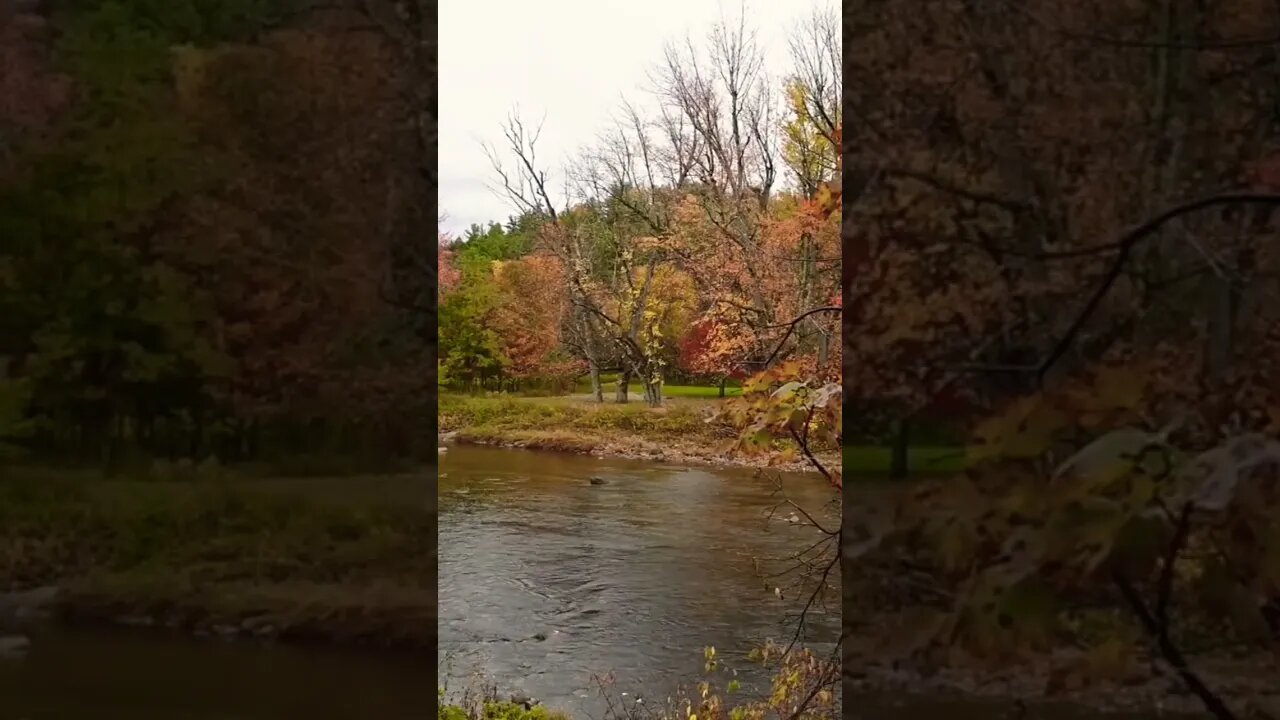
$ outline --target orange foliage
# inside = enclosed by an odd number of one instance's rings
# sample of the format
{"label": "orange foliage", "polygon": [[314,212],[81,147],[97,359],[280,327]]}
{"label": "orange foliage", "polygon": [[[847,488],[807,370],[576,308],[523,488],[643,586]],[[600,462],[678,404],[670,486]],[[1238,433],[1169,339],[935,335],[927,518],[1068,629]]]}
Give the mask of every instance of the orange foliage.
{"label": "orange foliage", "polygon": [[554,363],[552,356],[560,345],[560,330],[568,305],[565,270],[557,257],[544,254],[535,254],[515,260],[493,262],[493,276],[501,298],[491,317],[491,324],[499,337],[503,352],[510,364],[507,369],[511,377],[520,378],[566,374],[578,369],[576,364]]}

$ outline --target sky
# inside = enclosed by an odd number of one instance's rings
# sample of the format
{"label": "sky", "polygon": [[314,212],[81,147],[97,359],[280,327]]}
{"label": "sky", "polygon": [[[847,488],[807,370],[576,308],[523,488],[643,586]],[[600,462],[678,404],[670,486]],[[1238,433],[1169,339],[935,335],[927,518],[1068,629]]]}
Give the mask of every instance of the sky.
{"label": "sky", "polygon": [[482,143],[504,151],[503,124],[514,109],[530,125],[544,122],[536,153],[552,178],[574,152],[611,127],[624,98],[637,105],[648,102],[649,76],[662,58],[664,44],[691,36],[699,46],[718,18],[734,19],[745,4],[749,27],[753,25],[765,54],[765,71],[776,78],[786,74],[790,67],[787,39],[793,26],[829,0],[445,0],[439,4],[439,210],[445,217],[439,228],[457,237],[474,223],[503,222],[517,212],[508,200],[491,190],[496,177]]}

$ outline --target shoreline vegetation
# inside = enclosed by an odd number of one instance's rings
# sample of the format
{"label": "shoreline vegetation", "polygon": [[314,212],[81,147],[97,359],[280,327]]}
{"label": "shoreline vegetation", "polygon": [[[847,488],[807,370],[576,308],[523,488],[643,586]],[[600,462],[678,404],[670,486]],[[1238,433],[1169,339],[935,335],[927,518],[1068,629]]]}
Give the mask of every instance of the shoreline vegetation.
{"label": "shoreline vegetation", "polygon": [[[552,396],[526,396],[499,394],[475,395],[440,392],[439,440],[450,442],[721,467],[770,468],[798,472],[814,470],[804,459],[779,463],[779,454],[788,444],[778,443],[778,452],[750,456],[730,453],[726,448],[739,431],[706,423],[706,418],[721,401],[712,395],[716,387],[681,386],[668,402],[664,407],[655,409],[638,402],[619,404],[607,400],[597,405],[588,395]],[[845,445],[839,454],[829,449],[815,454],[826,467],[841,467],[846,477],[886,477],[891,470],[893,450],[885,444]],[[907,453],[910,476],[922,476],[961,471],[966,465],[966,448],[959,446],[927,445],[910,447]],[[736,397],[735,388],[730,388],[727,397]]]}
{"label": "shoreline vegetation", "polygon": [[[669,400],[662,408],[650,408],[641,403],[594,403],[589,397],[571,396],[537,397],[505,396],[471,396],[441,393],[439,403],[439,429],[441,441],[694,465],[773,469],[792,472],[814,471],[805,459],[786,461],[780,451],[751,456],[729,452],[737,431],[706,421],[716,402],[706,400]],[[828,467],[839,467],[839,454],[830,449],[815,456]]]}
{"label": "shoreline vegetation", "polygon": [[217,477],[175,481],[114,480],[34,470],[7,471],[0,482],[0,634],[22,629],[30,620],[153,628],[192,635],[354,646],[422,652],[435,645],[434,522],[424,502],[422,507],[342,498],[342,502],[298,496],[292,488],[273,488],[271,480]]}

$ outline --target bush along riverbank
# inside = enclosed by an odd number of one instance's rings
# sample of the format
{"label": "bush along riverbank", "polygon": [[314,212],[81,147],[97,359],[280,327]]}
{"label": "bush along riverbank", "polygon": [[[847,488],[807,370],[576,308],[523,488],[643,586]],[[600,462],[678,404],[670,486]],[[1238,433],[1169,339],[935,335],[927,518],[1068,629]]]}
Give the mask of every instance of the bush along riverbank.
{"label": "bush along riverbank", "polygon": [[[720,661],[714,647],[703,648],[704,672],[673,688],[658,692],[653,703],[643,704],[636,693],[621,692],[619,680],[610,675],[592,677],[604,705],[603,720],[766,720],[770,718],[795,718],[801,720],[834,720],[840,709],[839,687],[840,667],[834,657],[814,654],[809,648],[784,646],[767,641],[747,654],[747,662],[769,667],[772,675],[768,694],[760,695],[743,691],[737,678],[737,670]],[[570,720],[570,716],[558,710],[543,707],[535,698],[513,696],[503,699],[495,682],[483,677],[476,677],[458,693],[441,686],[438,691],[438,717],[444,720]]]}
{"label": "bush along riverbank", "polygon": [[[660,408],[651,408],[639,402],[598,404],[576,397],[531,398],[506,396],[477,396],[440,395],[439,424],[442,439],[448,441],[649,460],[682,464],[730,467],[767,467],[799,471],[812,469],[807,461],[786,452],[787,444],[778,442],[777,451],[748,455],[729,450],[740,430],[707,420],[721,405],[720,401],[672,401]],[[839,466],[839,456],[834,448],[820,454],[820,459],[832,466]]]}
{"label": "bush along riverbank", "polygon": [[10,624],[43,614],[67,622],[146,626],[196,634],[423,650],[435,645],[435,526],[425,504],[416,506],[311,499],[255,487],[254,481],[152,482],[0,476],[0,592],[0,623]]}

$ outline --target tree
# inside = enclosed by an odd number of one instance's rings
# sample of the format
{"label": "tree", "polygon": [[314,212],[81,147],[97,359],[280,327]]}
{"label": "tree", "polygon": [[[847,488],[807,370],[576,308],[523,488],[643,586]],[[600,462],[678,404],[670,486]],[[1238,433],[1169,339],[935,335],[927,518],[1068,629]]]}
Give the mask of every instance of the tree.
{"label": "tree", "polygon": [[444,294],[456,288],[461,279],[461,275],[456,266],[455,254],[450,245],[452,241],[443,233],[439,235],[438,250],[438,264],[437,271],[440,293]]}
{"label": "tree", "polygon": [[555,356],[561,345],[560,333],[568,307],[564,270],[556,257],[544,255],[531,255],[520,259],[494,262],[492,271],[499,298],[490,323],[500,340],[503,356],[507,362],[505,370],[515,380],[545,377],[557,379],[573,376],[578,368],[575,363],[556,362]]}
{"label": "tree", "polygon": [[[1183,563],[1162,560],[1180,523],[1176,499],[1148,486],[1159,462],[1138,472],[1109,453],[1139,435],[1121,428],[1158,434],[1145,418],[1169,418],[1180,407],[1189,413],[1176,446],[1188,453],[1207,451],[1233,436],[1224,426],[1262,427],[1272,395],[1253,364],[1275,326],[1272,312],[1240,315],[1244,297],[1270,294],[1258,238],[1270,227],[1271,199],[1240,187],[1273,132],[1257,95],[1241,95],[1242,86],[1276,88],[1261,76],[1260,45],[1248,33],[1264,8],[1249,1],[1209,7],[1179,1],[1145,6],[1020,4],[1011,14],[973,3],[937,3],[925,7],[889,2],[852,7],[846,17],[845,127],[849,185],[844,215],[847,399],[893,407],[902,428],[929,412],[944,395],[973,409],[958,424],[982,437],[1001,436],[993,457],[947,489],[934,488],[901,502],[901,525],[847,511],[845,581],[878,565],[859,549],[877,546],[878,528],[932,540],[925,583],[958,599],[934,627],[921,647],[932,663],[962,645],[967,653],[1009,661],[1009,644],[1052,645],[1063,608],[1096,610],[1096,591],[1155,631],[1153,647],[1177,668],[1180,664],[1162,634],[1161,568]],[[1101,435],[1089,453],[1088,480],[1045,493],[1045,470]],[[1128,554],[1141,546],[1156,553],[1154,564],[1135,568]],[[1083,401],[1126,401],[1114,416]],[[989,407],[1009,413],[994,425],[982,422]],[[999,561],[999,554],[1020,543],[1028,550]],[[1035,588],[1018,584],[1032,575],[1045,582]],[[1048,611],[1046,593],[1065,604]],[[1086,592],[1065,592],[1066,577]]]}

